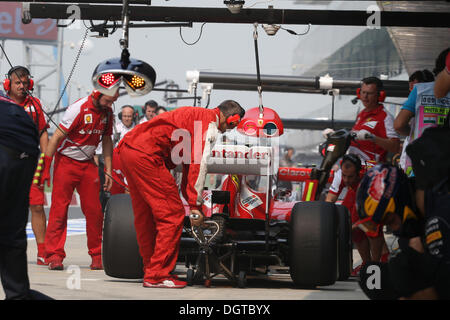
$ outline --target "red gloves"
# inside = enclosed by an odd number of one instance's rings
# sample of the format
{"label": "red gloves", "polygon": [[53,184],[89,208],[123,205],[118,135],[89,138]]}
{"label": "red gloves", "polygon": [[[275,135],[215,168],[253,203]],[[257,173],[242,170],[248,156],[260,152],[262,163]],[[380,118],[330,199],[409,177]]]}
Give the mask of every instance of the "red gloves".
{"label": "red gloves", "polygon": [[44,185],[45,182],[47,182],[47,186],[50,187],[50,171],[51,165],[53,158],[45,155],[43,158],[43,167],[39,185]]}

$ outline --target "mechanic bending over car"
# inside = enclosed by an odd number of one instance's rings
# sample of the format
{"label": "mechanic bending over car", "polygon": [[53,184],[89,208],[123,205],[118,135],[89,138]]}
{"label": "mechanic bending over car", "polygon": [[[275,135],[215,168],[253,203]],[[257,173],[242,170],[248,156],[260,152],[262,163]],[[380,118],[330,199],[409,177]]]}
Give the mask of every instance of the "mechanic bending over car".
{"label": "mechanic bending over car", "polygon": [[178,188],[170,171],[178,164],[183,164],[183,177],[181,190],[190,208],[191,225],[198,226],[203,224],[203,215],[201,211],[203,189],[207,171],[206,163],[212,147],[219,133],[236,127],[246,112],[236,101],[226,100],[214,109],[208,109],[192,107],[182,107],[170,112],[166,112],[136,127],[125,136],[118,145],[118,153],[127,182],[132,202],[137,239],[144,266],[143,287],[172,288],[183,288],[187,284],[170,273],[175,269],[185,214],[185,209],[179,195]]}
{"label": "mechanic bending over car", "polygon": [[[359,185],[362,175],[365,170],[362,165],[359,157],[354,154],[345,154],[341,162],[340,169],[336,173],[336,177],[331,185],[326,198],[326,202],[336,202],[343,189],[346,187],[347,191],[343,200],[342,205],[346,207],[350,213],[352,225],[356,223],[359,219],[356,209],[356,191]],[[377,261],[386,262],[389,256],[389,252],[382,238],[384,234],[380,233],[374,238],[368,238],[362,230],[358,228],[352,228],[352,240],[362,260],[362,264],[351,271],[351,276],[358,276],[360,269],[367,263],[371,261]],[[380,246],[380,243],[384,243],[384,246]],[[383,248],[385,253],[380,252]]]}
{"label": "mechanic bending over car", "polygon": [[448,174],[449,167],[447,163],[447,176],[443,175],[438,183],[427,190],[426,214],[424,217],[417,208],[414,195],[414,184],[400,168],[388,165],[378,165],[370,170],[363,178],[357,193],[357,208],[360,219],[360,225],[369,237],[374,235],[384,225],[389,226],[399,238],[399,249],[388,263],[368,264],[360,271],[360,286],[367,296],[372,299],[450,299],[450,180]]}

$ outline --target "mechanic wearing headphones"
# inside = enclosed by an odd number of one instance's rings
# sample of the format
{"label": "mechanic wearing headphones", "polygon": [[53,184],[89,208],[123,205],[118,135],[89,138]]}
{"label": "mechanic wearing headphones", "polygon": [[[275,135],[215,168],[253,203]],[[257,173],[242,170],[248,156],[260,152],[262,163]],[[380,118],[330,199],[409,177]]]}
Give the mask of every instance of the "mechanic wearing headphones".
{"label": "mechanic wearing headphones", "polygon": [[133,129],[136,124],[135,117],[135,112],[134,108],[130,105],[125,105],[121,107],[121,111],[119,114],[119,118],[120,122],[118,122],[115,126],[115,133],[119,137],[115,137],[114,145],[116,145],[125,135],[127,133],[132,129]]}
{"label": "mechanic wearing headphones", "polygon": [[363,78],[361,88],[357,90],[357,95],[365,107],[358,115],[355,124],[351,130],[356,133],[356,141],[352,141],[347,153],[355,153],[364,161],[370,160],[378,162],[385,162],[387,153],[398,153],[400,144],[398,133],[395,132],[393,124],[393,118],[380,102],[383,102],[385,98],[382,81],[375,77]]}
{"label": "mechanic wearing headphones", "polygon": [[[135,127],[136,123],[136,116],[135,111],[133,107],[129,105],[125,105],[121,107],[121,111],[119,114],[119,118],[120,122],[115,125],[114,141],[114,145],[117,145],[124,136]],[[112,176],[115,182],[113,182],[110,192],[111,195],[124,193],[128,193],[126,188],[127,184],[121,168],[120,160],[117,152],[117,148],[114,148],[113,152],[112,167]],[[104,203],[102,197],[101,200],[102,204]]]}
{"label": "mechanic wearing headphones", "polygon": [[92,259],[91,269],[96,270],[102,269],[101,250],[103,215],[98,193],[100,186],[98,171],[93,159],[98,143],[102,142],[106,174],[104,188],[108,191],[111,187],[112,181],[110,177],[113,147],[111,138],[113,121],[113,113],[111,107],[119,95],[118,90],[114,96],[104,95],[95,90],[91,95],[81,99],[68,107],[58,128],[50,140],[44,156],[44,169],[42,177],[42,183],[50,181],[50,168],[53,157],[55,154],[52,200],[45,242],[47,255],[46,259],[50,270],[64,270],[63,261],[66,255],[64,249],[67,226],[67,212],[75,187],[80,196],[81,208],[86,218],[86,227],[88,252]]}
{"label": "mechanic wearing headphones", "polygon": [[185,216],[185,210],[179,195],[178,188],[170,171],[177,164],[183,164],[183,177],[181,189],[184,197],[189,205],[191,216],[191,224],[200,226],[203,222],[203,215],[200,210],[203,201],[202,194],[207,171],[206,164],[213,145],[219,133],[236,127],[246,112],[236,101],[226,100],[214,109],[208,109],[192,107],[185,107],[161,114],[152,120],[138,126],[126,135],[120,142],[118,148],[122,168],[126,177],[132,202],[137,239],[144,266],[143,287],[181,288],[186,286],[186,282],[178,280],[176,276],[169,274],[175,268],[178,255],[179,244]]}
{"label": "mechanic wearing headphones", "polygon": [[[356,200],[356,191],[362,176],[362,166],[360,158],[354,154],[345,154],[341,162],[340,169],[335,173],[335,177],[329,189],[326,199],[327,202],[336,202],[339,196],[344,189],[347,188],[342,204],[344,206],[348,209],[351,215],[351,221],[354,225],[359,219],[355,206]],[[381,256],[381,250],[379,243],[367,238],[363,231],[358,228],[352,228],[352,240],[359,253],[362,260],[362,264],[352,270],[351,276],[358,276],[360,269],[367,263],[371,261],[380,261],[380,255],[382,261],[387,261],[388,253],[387,251]]]}
{"label": "mechanic wearing headphones", "polygon": [[[113,133],[112,137],[113,145],[115,148],[123,136],[128,132],[135,127],[137,120],[137,116],[135,115],[135,111],[133,107],[129,105],[123,105],[118,115],[120,121],[115,123],[113,127]],[[103,185],[105,181],[104,164],[102,144],[99,144],[96,149],[94,159],[98,169],[100,180],[100,193],[99,197],[103,213],[111,194],[125,193],[124,184],[113,183],[110,192],[104,190]],[[113,149],[112,170],[112,178],[116,181],[124,181],[123,176],[120,169],[119,160],[113,157],[117,157],[116,153]]]}
{"label": "mechanic wearing headphones", "polygon": [[[31,116],[37,127],[38,131],[40,149],[41,153],[45,152],[48,142],[48,136],[47,129],[49,127],[45,119],[40,100],[29,95],[29,91],[32,91],[34,84],[28,69],[22,66],[15,66],[8,71],[7,77],[4,81],[3,85],[6,92],[11,99],[17,104],[23,107],[27,113]],[[32,183],[29,196],[29,200],[31,215],[31,222],[37,245],[37,265],[45,265],[45,247],[44,243],[46,228],[46,217],[44,209],[44,186]],[[36,172],[40,172],[39,167]]]}

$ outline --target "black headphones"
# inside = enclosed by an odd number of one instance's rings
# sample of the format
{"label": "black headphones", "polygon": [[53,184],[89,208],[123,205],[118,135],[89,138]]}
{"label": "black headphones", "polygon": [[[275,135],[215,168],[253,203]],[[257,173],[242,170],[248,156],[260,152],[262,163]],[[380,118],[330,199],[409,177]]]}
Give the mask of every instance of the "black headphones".
{"label": "black headphones", "polygon": [[341,165],[346,161],[350,161],[356,168],[358,174],[360,172],[362,167],[361,160],[357,155],[353,154],[349,153],[351,154],[345,154],[342,159],[341,164]]}
{"label": "black headphones", "polygon": [[132,106],[128,105],[125,105],[121,107],[121,111],[118,114],[119,121],[120,120],[122,120],[122,110],[125,108],[129,108],[133,109],[133,119],[132,121],[136,124],[138,120],[138,113]]}

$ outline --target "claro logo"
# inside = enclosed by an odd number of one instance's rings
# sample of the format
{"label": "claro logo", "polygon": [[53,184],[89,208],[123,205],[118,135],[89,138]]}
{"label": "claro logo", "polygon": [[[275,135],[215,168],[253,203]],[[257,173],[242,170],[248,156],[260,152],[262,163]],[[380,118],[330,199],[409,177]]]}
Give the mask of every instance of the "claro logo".
{"label": "claro logo", "polygon": [[280,168],[279,171],[279,175],[284,176],[308,176],[310,175],[310,171],[302,170],[287,168]]}

